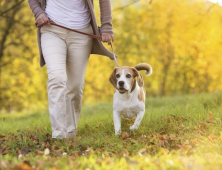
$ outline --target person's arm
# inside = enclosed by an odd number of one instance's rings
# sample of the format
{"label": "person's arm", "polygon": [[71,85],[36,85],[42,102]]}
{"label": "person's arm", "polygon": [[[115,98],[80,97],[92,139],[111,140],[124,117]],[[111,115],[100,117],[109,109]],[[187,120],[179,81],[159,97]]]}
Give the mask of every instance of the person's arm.
{"label": "person's arm", "polygon": [[43,9],[42,10],[41,5],[39,1],[37,0],[28,0],[29,5],[34,15],[35,15],[35,19],[37,19],[40,14],[45,13]]}
{"label": "person's arm", "polygon": [[32,11],[35,16],[35,18],[37,26],[45,25],[44,24],[45,22],[46,24],[49,20],[45,12],[41,7],[41,5],[39,1],[37,0],[28,0],[29,5]]}
{"label": "person's arm", "polygon": [[112,19],[111,4],[110,0],[99,0],[100,6],[100,14],[101,28],[102,38],[104,42],[107,42],[114,41],[114,37],[112,27],[111,20],[112,22]]}

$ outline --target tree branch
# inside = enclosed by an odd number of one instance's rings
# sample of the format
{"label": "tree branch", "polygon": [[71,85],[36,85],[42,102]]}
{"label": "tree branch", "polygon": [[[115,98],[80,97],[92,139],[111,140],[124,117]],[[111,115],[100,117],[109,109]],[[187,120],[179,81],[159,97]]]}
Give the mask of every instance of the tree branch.
{"label": "tree branch", "polygon": [[17,7],[25,1],[23,0],[20,1],[16,3],[16,4],[9,8],[4,11],[1,12],[0,10],[0,16],[2,16],[6,13],[12,10]]}

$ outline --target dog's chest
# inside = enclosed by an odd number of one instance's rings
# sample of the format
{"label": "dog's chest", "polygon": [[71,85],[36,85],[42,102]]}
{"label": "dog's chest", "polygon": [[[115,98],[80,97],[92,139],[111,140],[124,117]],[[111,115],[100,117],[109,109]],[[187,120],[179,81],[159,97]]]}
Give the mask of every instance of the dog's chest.
{"label": "dog's chest", "polygon": [[125,107],[120,110],[119,109],[120,114],[124,116],[126,118],[132,119],[134,117],[141,111],[141,107],[137,106],[132,107],[128,106],[129,107]]}
{"label": "dog's chest", "polygon": [[139,99],[133,98],[129,99],[125,98],[124,100],[120,98],[116,98],[114,102],[113,109],[117,111],[118,112],[126,118],[132,119],[134,117],[141,111],[145,110],[145,106],[144,102],[137,100]]}

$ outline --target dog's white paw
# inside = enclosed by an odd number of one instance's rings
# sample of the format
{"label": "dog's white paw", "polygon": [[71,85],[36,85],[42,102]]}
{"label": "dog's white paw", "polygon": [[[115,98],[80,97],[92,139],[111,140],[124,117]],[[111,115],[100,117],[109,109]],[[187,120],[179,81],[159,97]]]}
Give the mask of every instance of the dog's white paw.
{"label": "dog's white paw", "polygon": [[132,125],[130,128],[131,131],[137,130],[138,128],[138,126],[136,125]]}

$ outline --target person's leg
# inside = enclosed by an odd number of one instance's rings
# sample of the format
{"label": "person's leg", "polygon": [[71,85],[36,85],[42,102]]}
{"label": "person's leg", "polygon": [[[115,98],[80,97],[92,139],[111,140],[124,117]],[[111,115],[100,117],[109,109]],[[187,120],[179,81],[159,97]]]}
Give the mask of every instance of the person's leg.
{"label": "person's leg", "polygon": [[41,45],[44,58],[46,63],[48,75],[48,80],[47,84],[48,88],[48,93],[49,111],[52,129],[52,138],[67,138],[67,124],[65,95],[67,78],[66,71],[66,58],[67,48],[66,44],[63,39],[63,38],[67,32],[67,30],[59,28],[54,26],[49,26],[47,25],[41,28]]}
{"label": "person's leg", "polygon": [[[66,39],[68,52],[67,50],[67,91],[66,95],[67,127],[68,137],[73,137],[77,132],[77,124],[79,119],[81,108],[82,97],[84,85],[84,81],[85,73],[90,53],[91,53],[92,45],[92,38],[88,37],[88,36],[73,32],[70,31]],[[80,31],[92,34],[93,32],[90,25],[88,27],[78,30]]]}

